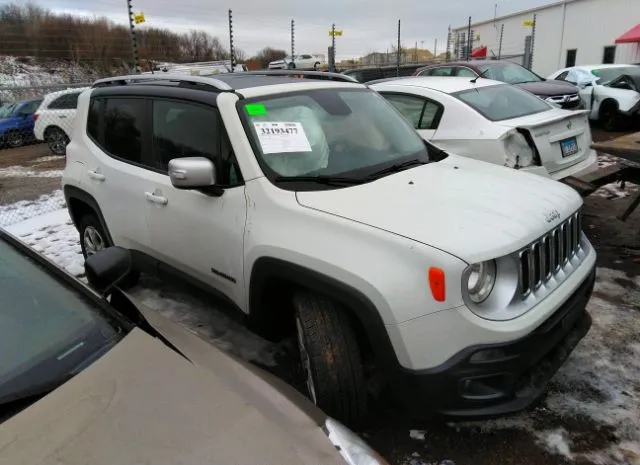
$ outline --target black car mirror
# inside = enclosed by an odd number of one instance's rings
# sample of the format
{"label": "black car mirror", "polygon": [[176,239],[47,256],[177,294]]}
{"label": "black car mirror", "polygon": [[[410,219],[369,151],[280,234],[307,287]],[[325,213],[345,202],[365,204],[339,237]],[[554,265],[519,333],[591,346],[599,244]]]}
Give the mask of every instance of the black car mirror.
{"label": "black car mirror", "polygon": [[101,250],[90,256],[85,260],[85,275],[90,285],[98,292],[104,296],[108,295],[110,290],[121,281],[128,276],[132,269],[132,257],[130,252],[126,249],[117,246],[113,246]]}

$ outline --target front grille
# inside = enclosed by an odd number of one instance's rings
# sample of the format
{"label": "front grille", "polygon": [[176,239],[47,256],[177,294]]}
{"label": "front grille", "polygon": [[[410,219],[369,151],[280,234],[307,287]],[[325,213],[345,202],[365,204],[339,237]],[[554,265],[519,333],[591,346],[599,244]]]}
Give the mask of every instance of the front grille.
{"label": "front grille", "polygon": [[581,101],[579,95],[580,94],[566,94],[568,95],[563,95],[548,97],[547,100],[561,106],[562,108],[567,109],[577,108],[581,105]]}
{"label": "front grille", "polygon": [[582,225],[581,213],[577,212],[558,226],[519,252],[519,282],[521,294],[524,298],[562,270],[579,248]]}

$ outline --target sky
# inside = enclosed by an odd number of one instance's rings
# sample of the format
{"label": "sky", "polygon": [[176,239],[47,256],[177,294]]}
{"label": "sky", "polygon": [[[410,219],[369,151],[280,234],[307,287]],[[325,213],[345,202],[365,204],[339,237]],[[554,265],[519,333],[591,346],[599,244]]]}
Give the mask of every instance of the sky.
{"label": "sky", "polygon": [[[466,24],[470,15],[474,22],[493,18],[495,10],[499,16],[553,2],[553,0],[424,0],[420,2],[413,0],[232,0],[132,0],[134,12],[144,11],[146,22],[139,27],[165,27],[177,32],[184,32],[194,28],[202,29],[220,38],[224,45],[228,48],[228,8],[233,8],[233,29],[235,46],[241,49],[249,56],[266,46],[291,50],[291,19],[295,20],[295,47],[297,53],[326,53],[330,42],[329,31],[333,22],[344,34],[336,39],[336,55],[338,60],[360,56],[374,51],[385,52],[397,43],[398,18],[401,20],[401,42],[403,47],[412,48],[416,46],[440,53],[445,51],[448,26],[458,27]],[[126,0],[99,0],[91,3],[87,0],[31,0],[36,4],[54,11],[91,16],[106,16],[117,23],[128,23]],[[0,0],[0,4],[11,2]]]}

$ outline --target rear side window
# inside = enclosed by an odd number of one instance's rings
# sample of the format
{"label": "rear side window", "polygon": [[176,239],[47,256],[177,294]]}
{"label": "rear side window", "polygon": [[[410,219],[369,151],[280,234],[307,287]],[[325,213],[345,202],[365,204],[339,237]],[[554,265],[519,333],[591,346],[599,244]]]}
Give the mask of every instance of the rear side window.
{"label": "rear side window", "polygon": [[416,96],[399,94],[383,93],[382,95],[406,118],[412,123],[415,129],[437,129],[443,110],[441,105],[425,98]]}
{"label": "rear side window", "polygon": [[127,161],[140,164],[142,160],[142,139],[146,116],[147,101],[142,99],[126,98],[110,98],[105,100],[104,107],[104,140],[102,145],[107,152],[114,156]]}
{"label": "rear side window", "polygon": [[61,110],[76,109],[80,92],[75,92],[73,93],[65,94],[56,98],[49,104],[47,108],[51,110]]}
{"label": "rear side window", "polygon": [[515,86],[509,85],[493,85],[495,86],[480,87],[454,93],[450,94],[462,101],[480,113],[486,118],[492,121],[501,121],[525,116],[550,110],[552,107],[538,97]]}
{"label": "rear side window", "polygon": [[431,76],[444,76],[448,77],[453,76],[455,70],[451,67],[439,67],[441,68],[436,68],[431,70]]}
{"label": "rear side window", "polygon": [[97,99],[93,99],[90,104],[88,112],[87,121],[87,133],[97,144],[100,139],[99,134],[99,125],[100,107],[101,101]]}

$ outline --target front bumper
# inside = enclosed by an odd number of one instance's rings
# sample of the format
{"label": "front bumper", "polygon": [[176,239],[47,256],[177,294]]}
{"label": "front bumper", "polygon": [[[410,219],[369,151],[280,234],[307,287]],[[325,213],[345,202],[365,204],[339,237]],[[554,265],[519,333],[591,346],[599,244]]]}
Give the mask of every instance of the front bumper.
{"label": "front bumper", "polygon": [[578,288],[557,311],[536,329],[525,337],[507,343],[487,344],[469,347],[461,351],[440,366],[426,370],[412,370],[402,369],[392,381],[392,389],[398,403],[408,411],[423,417],[435,413],[451,419],[461,420],[490,418],[520,411],[527,408],[542,395],[547,384],[591,327],[591,318],[585,308],[593,290],[595,275],[595,267]]}

